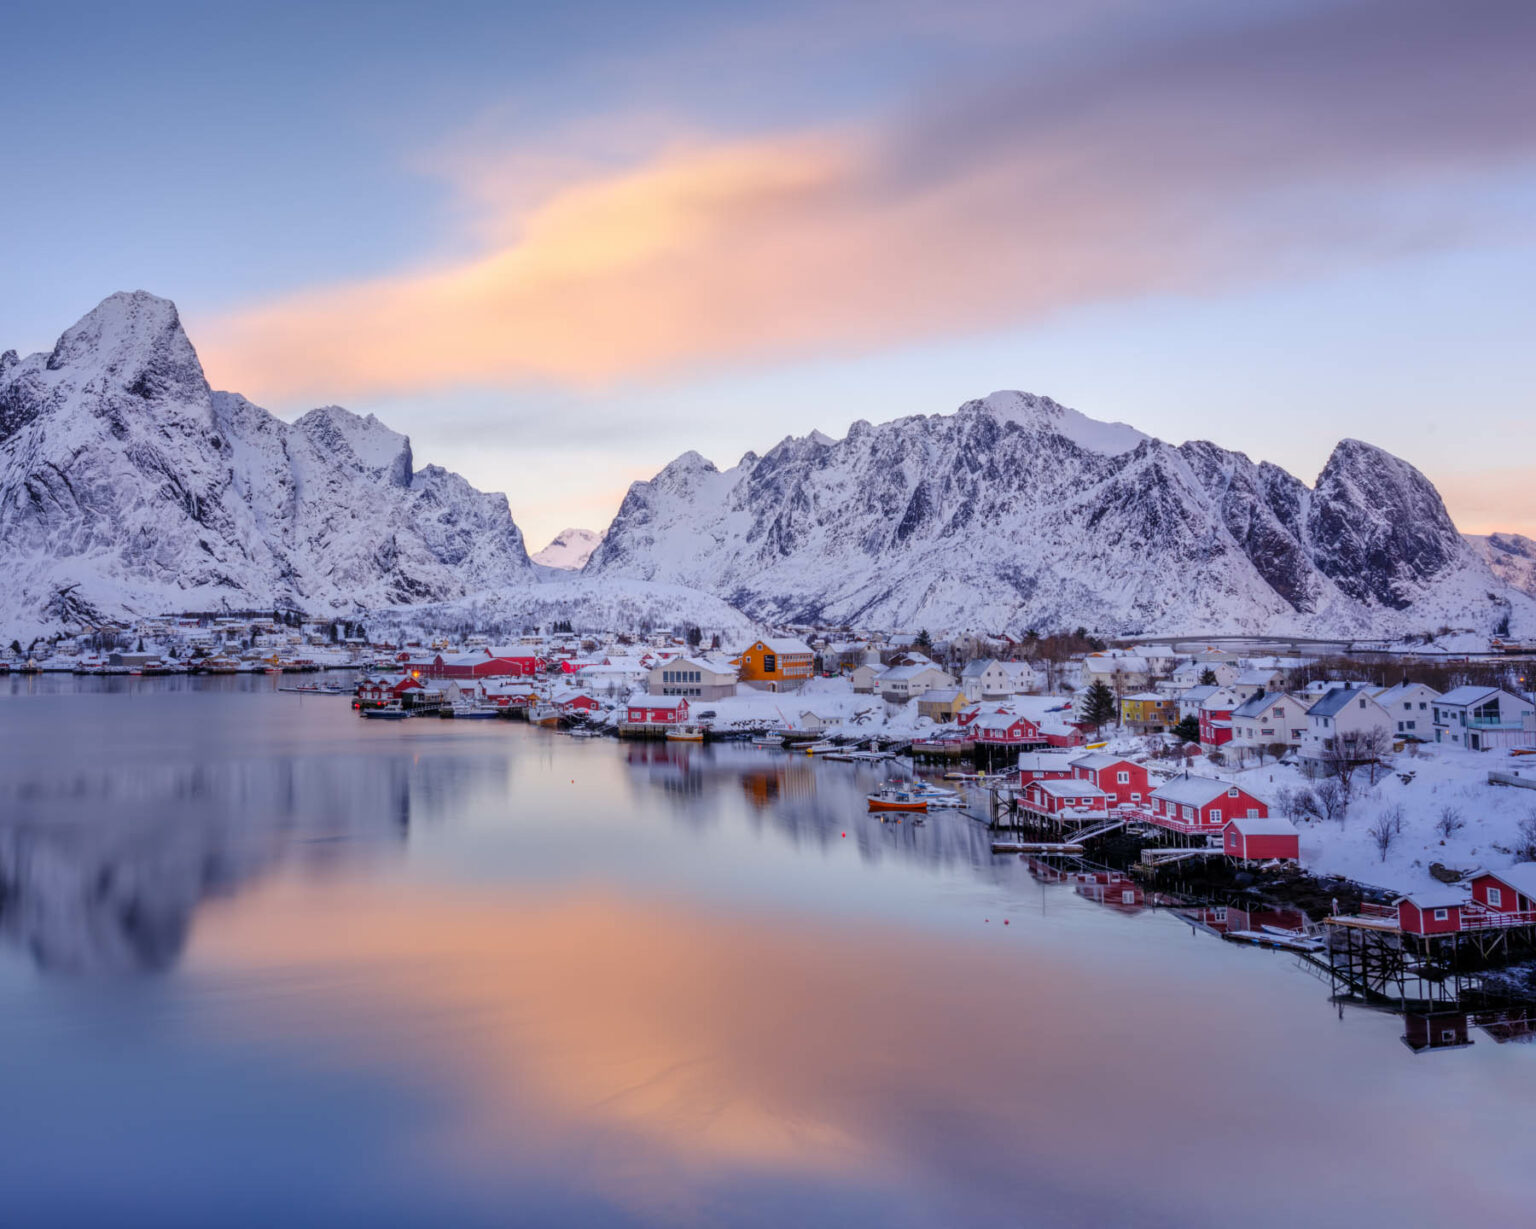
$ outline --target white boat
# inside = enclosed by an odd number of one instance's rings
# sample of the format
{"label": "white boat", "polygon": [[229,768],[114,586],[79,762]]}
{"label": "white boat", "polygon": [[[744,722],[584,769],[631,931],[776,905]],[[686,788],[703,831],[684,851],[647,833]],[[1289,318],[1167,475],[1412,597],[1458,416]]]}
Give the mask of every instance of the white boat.
{"label": "white boat", "polygon": [[824,754],[828,752],[833,752],[839,750],[839,744],[823,740],[798,749],[803,750],[805,754],[810,755]]}
{"label": "white boat", "polygon": [[443,715],[456,720],[473,720],[494,719],[499,715],[494,707],[469,703],[460,703],[450,706],[444,711]]}
{"label": "white boat", "polygon": [[411,715],[400,706],[398,702],[393,702],[379,707],[361,709],[360,714],[365,718],[375,720],[399,720],[407,718]]}
{"label": "white boat", "polygon": [[665,737],[668,741],[691,742],[703,742],[705,738],[703,728],[695,725],[686,725],[666,730]]}
{"label": "white boat", "polygon": [[780,748],[785,744],[782,735],[772,734],[765,734],[753,738],[752,743],[753,747],[768,748]]}

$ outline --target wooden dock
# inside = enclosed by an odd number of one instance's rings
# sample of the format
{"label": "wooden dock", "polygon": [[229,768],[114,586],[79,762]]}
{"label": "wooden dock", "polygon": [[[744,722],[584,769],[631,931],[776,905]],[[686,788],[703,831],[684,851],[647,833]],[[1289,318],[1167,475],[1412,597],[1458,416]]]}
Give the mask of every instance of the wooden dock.
{"label": "wooden dock", "polygon": [[994,841],[992,845],[992,853],[997,854],[1054,854],[1079,855],[1086,852],[1084,845],[1073,842],[1014,842],[1010,841],[1000,842]]}

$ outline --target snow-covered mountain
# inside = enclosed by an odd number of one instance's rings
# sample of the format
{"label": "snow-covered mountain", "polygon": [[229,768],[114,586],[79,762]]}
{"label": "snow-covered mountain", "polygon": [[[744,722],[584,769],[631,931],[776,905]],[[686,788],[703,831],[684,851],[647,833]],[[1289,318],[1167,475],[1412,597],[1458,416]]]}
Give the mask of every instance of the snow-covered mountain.
{"label": "snow-covered mountain", "polygon": [[436,466],[415,467],[408,439],[373,419],[326,406],[288,424],[241,397],[211,390],[172,302],[142,292],[114,294],[63,334],[50,354],[0,356],[0,557],[8,573],[0,625],[46,625],[72,616],[291,604],[312,611],[361,609],[407,602],[450,599],[515,580],[529,571],[528,557],[504,496],[480,493],[459,477]]}
{"label": "snow-covered mountain", "polygon": [[1522,535],[1510,533],[1496,533],[1484,536],[1466,535],[1474,548],[1488,563],[1495,576],[1508,586],[1536,598],[1536,540]]}
{"label": "snow-covered mountain", "polygon": [[1173,446],[1121,424],[1098,422],[1043,397],[1001,391],[948,415],[916,416],[877,426],[857,421],[844,439],[792,438],[723,472],[695,452],[685,453],[649,481],[633,484],[585,575],[667,581],[704,589],[761,618],[952,629],[1086,626],[1113,632],[1269,632],[1381,636],[1450,625],[1490,630],[1508,615],[1518,625],[1536,623],[1536,605],[1495,576],[1480,553],[1457,532],[1432,484],[1412,466],[1354,439],[1339,443],[1313,488],[1280,469],[1202,441]]}
{"label": "snow-covered mountain", "polygon": [[532,561],[542,566],[563,570],[579,570],[583,568],[597,545],[603,540],[604,533],[581,528],[568,528],[563,530],[546,546],[532,556]]}

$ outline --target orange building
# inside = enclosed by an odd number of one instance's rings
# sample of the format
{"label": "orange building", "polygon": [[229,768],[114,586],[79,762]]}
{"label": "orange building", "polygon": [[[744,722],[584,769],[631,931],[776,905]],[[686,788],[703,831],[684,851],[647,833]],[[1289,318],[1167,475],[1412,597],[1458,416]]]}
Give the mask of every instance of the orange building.
{"label": "orange building", "polygon": [[805,643],[792,639],[758,640],[742,651],[737,660],[740,681],[753,686],[773,690],[786,690],[798,687],[814,674],[814,653]]}

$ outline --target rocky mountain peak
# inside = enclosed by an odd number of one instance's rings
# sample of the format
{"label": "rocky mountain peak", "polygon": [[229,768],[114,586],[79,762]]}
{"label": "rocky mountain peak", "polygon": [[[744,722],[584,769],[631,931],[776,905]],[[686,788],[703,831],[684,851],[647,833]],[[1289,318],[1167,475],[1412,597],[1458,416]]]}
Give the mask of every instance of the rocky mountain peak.
{"label": "rocky mountain peak", "polygon": [[142,291],[113,293],[63,333],[45,362],[47,371],[65,373],[75,385],[104,380],[144,400],[185,400],[208,396],[208,386],[194,348],[183,330],[175,303]]}

